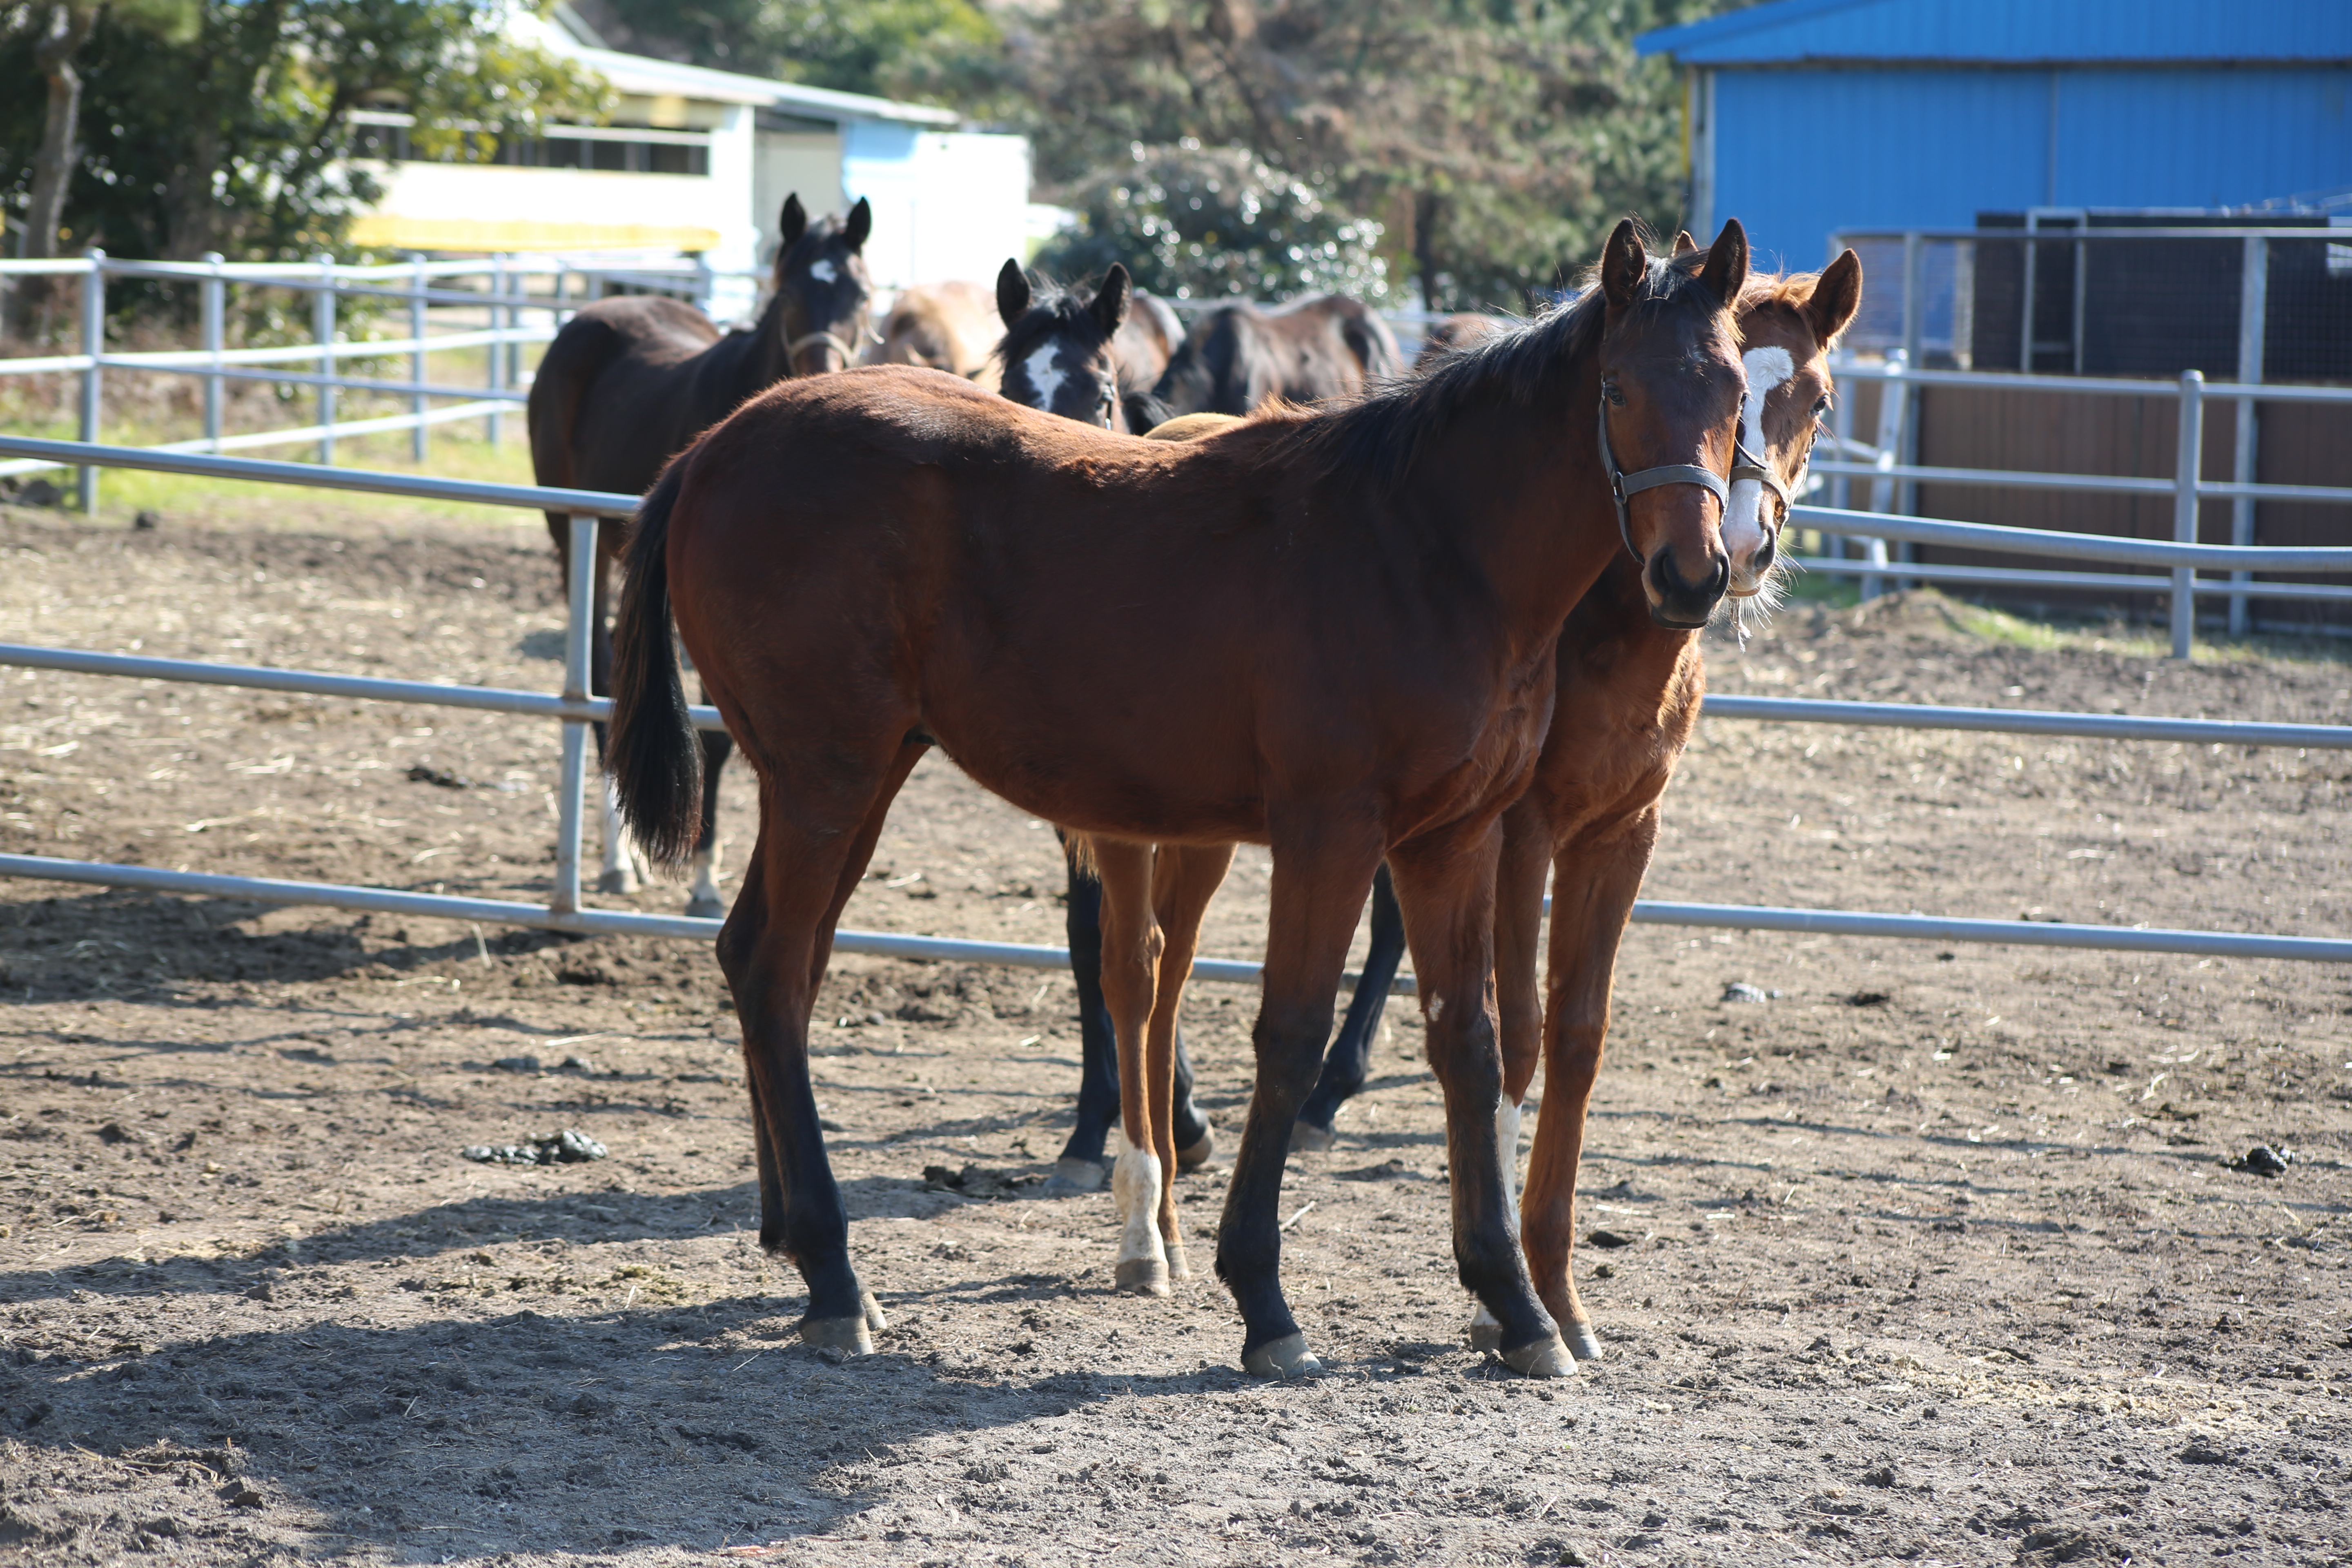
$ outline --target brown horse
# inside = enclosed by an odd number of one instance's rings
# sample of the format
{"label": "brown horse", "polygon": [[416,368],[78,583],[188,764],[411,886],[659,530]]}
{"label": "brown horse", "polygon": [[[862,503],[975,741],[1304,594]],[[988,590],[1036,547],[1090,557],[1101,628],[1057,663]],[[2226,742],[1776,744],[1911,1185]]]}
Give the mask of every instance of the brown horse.
{"label": "brown horse", "polygon": [[[1276,1204],[1293,1117],[1318,1071],[1350,937],[1381,858],[1391,864],[1419,978],[1429,1057],[1444,1091],[1459,1277],[1499,1321],[1502,1357],[1524,1373],[1562,1375],[1574,1364],[1526,1273],[1495,1133],[1503,1078],[1493,1009],[1493,900],[1502,813],[1524,787],[1549,725],[1559,627],[1622,548],[1633,552],[1649,612],[1675,626],[1701,625],[1748,567],[1726,558],[1717,530],[1745,384],[1729,324],[1748,268],[1744,234],[1728,224],[1697,272],[1649,257],[1629,221],[1605,246],[1596,288],[1576,305],[1341,410],[1282,412],[1192,443],[1127,438],[1023,408],[935,372],[884,366],[776,386],[709,434],[667,471],[638,513],[620,626],[613,761],[627,822],[657,862],[682,861],[698,833],[700,773],[670,623],[760,775],[761,834],[719,946],[743,1030],[761,1173],[763,1246],[793,1260],[810,1289],[805,1340],[864,1350],[872,1304],[860,1289],[808,1079],[807,1023],[840,912],[861,878],[891,800],[926,748],[941,745],[975,781],[1033,813],[1113,845],[1268,843],[1276,865],[1253,1096],[1218,1237],[1217,1268],[1244,1315],[1244,1366],[1265,1374],[1318,1370],[1280,1290]],[[1106,982],[1150,990],[1150,938],[1106,952]],[[1129,879],[1135,855],[1114,852],[1103,870]]]}
{"label": "brown horse", "polygon": [[992,296],[988,287],[975,282],[948,281],[912,287],[899,293],[880,329],[879,341],[869,349],[864,363],[927,365],[972,379],[986,371],[998,330]]}
{"label": "brown horse", "polygon": [[1305,403],[1353,395],[1403,374],[1405,361],[1385,322],[1365,304],[1343,295],[1311,296],[1270,311],[1246,303],[1223,304],[1203,313],[1192,326],[1154,390],[1171,416],[1200,411],[1247,416],[1270,400]]}
{"label": "brown horse", "polygon": [[1456,313],[1432,324],[1425,333],[1412,365],[1416,373],[1424,373],[1447,354],[1470,346],[1508,327],[1504,318],[1478,313]]}
{"label": "brown horse", "polygon": [[[1576,1357],[1596,1359],[1601,1350],[1570,1271],[1575,1185],[1586,1113],[1601,1059],[1617,949],[1657,837],[1662,795],[1699,711],[1705,679],[1698,634],[1659,625],[1647,611],[1638,569],[1620,559],[1575,608],[1556,648],[1557,707],[1530,787],[1507,813],[1496,898],[1496,959],[1505,1083],[1496,1137],[1513,1164],[1521,1106],[1541,1055],[1547,1080],[1526,1191],[1524,1244],[1534,1282]],[[1743,446],[1764,458],[1775,482],[1736,481],[1723,535],[1727,550],[1769,562],[1832,394],[1826,353],[1858,309],[1863,283],[1859,258],[1848,249],[1820,275],[1752,276],[1741,296],[1737,318],[1748,389]],[[1552,875],[1548,988],[1538,994],[1537,956],[1546,870]],[[1472,1341],[1493,1347],[1502,1328],[1482,1310]],[[1685,247],[1673,265],[1696,272],[1708,254]]]}
{"label": "brown horse", "polygon": [[[559,331],[538,368],[529,396],[528,419],[536,481],[541,485],[639,494],[649,489],[669,459],[752,395],[782,379],[845,367],[866,333],[870,285],[861,252],[871,226],[869,204],[860,199],[844,221],[828,216],[812,226],[795,193],[784,204],[771,298],[754,327],[722,333],[700,310],[663,295],[604,299],[583,309]],[[718,889],[717,803],[719,772],[732,745],[726,734],[704,735],[706,800],[688,914],[716,916],[723,910]],[[607,612],[611,569],[625,539],[623,529],[604,529],[594,584],[592,691],[606,693],[612,657]],[[609,795],[604,814],[604,862],[598,886],[606,892],[633,892],[638,881]],[[560,560],[569,560],[568,517],[548,513]],[[606,731],[596,728],[601,754]]]}

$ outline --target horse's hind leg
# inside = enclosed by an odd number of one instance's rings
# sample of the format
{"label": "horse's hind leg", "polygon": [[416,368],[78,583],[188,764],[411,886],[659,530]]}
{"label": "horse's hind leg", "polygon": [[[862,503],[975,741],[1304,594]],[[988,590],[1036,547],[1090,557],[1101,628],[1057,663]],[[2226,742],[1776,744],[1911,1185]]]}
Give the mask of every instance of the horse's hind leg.
{"label": "horse's hind leg", "polygon": [[[628,841],[620,809],[616,786],[609,773],[599,771],[603,793],[599,807],[604,853],[596,886],[601,892],[624,895],[636,892],[643,879],[643,869]],[[609,695],[613,649],[609,604],[613,566],[612,557],[600,549],[595,566],[593,598],[590,689],[596,696]],[[599,758],[605,756],[606,726],[595,725]]]}
{"label": "horse's hind leg", "polygon": [[1506,1363],[1528,1376],[1561,1376],[1573,1371],[1571,1355],[1534,1290],[1517,1239],[1500,1143],[1504,1078],[1493,1010],[1494,889],[1503,830],[1498,823],[1443,832],[1397,847],[1391,857],[1410,938],[1426,1026],[1429,1059],[1444,1093],[1456,1262],[1461,1280],[1499,1323],[1498,1348]]}
{"label": "horse's hind leg", "polygon": [[1617,950],[1654,848],[1658,819],[1653,806],[1605,841],[1573,845],[1559,854],[1554,870],[1548,988],[1543,1030],[1547,1087],[1531,1153],[1525,1199],[1525,1247],[1534,1283],[1578,1359],[1599,1359],[1602,1349],[1577,1291],[1571,1270],[1575,1188],[1587,1110],[1602,1058]]}
{"label": "horse's hind leg", "polygon": [[689,917],[715,918],[724,914],[726,907],[719,887],[719,854],[718,826],[721,773],[733,749],[732,738],[724,731],[701,731],[698,736],[703,752],[703,796],[699,833],[692,858],[692,880],[687,913]]}
{"label": "horse's hind leg", "polygon": [[1081,1035],[1081,1079],[1075,1125],[1045,1190],[1054,1195],[1097,1191],[1104,1183],[1104,1148],[1110,1125],[1120,1110],[1120,1089],[1115,1034],[1102,994],[1101,884],[1096,876],[1066,853],[1067,881],[1066,936],[1077,1000]]}
{"label": "horse's hind leg", "polygon": [[1156,1081],[1146,1058],[1162,938],[1152,911],[1153,856],[1148,844],[1097,839],[1092,847],[1102,886],[1103,984],[1118,1043],[1122,1121],[1126,1143],[1116,1160],[1110,1182],[1123,1226],[1114,1273],[1120,1290],[1165,1296],[1169,1289],[1169,1260],[1159,1217],[1164,1188],[1172,1178],[1172,1150],[1163,1152],[1155,1133],[1150,1090]]}
{"label": "horse's hind leg", "polygon": [[901,748],[899,754],[880,756],[861,787],[776,777],[764,780],[761,835],[746,869],[743,888],[717,944],[740,1022],[754,1114],[763,1128],[761,1245],[794,1263],[807,1284],[811,1301],[800,1329],[808,1342],[862,1352],[870,1349],[869,1303],[848,1257],[846,1214],[825,1154],[808,1071],[807,1029],[816,987],[830,949],[832,922],[862,870],[891,798],[920,748]]}
{"label": "horse's hind leg", "polygon": [[1370,942],[1363,969],[1339,1034],[1327,1056],[1318,1085],[1301,1108],[1293,1137],[1294,1152],[1324,1152],[1334,1146],[1336,1115],[1342,1105],[1360,1092],[1368,1079],[1371,1045],[1378,1035],[1385,1004],[1405,946],[1403,928],[1388,867],[1384,862],[1374,879],[1371,900]]}
{"label": "horse's hind leg", "polygon": [[1234,845],[1162,847],[1154,858],[1152,901],[1161,937],[1157,982],[1146,1040],[1145,1068],[1149,1075],[1147,1098],[1157,1155],[1171,1179],[1161,1182],[1157,1221],[1167,1249],[1171,1272],[1177,1279],[1190,1278],[1177,1217],[1172,1178],[1180,1161],[1175,1128],[1175,1061],[1177,1016],[1198,945],[1200,927],[1208,904],[1228,872]]}
{"label": "horse's hind leg", "polygon": [[1352,827],[1324,813],[1296,813],[1274,823],[1274,870],[1262,1005],[1254,1031],[1256,1079],[1219,1230],[1215,1269],[1234,1293],[1245,1321],[1244,1369],[1259,1375],[1307,1375],[1320,1370],[1283,1297],[1279,1279],[1281,1236],[1276,1209],[1296,1115],[1318,1075],[1331,1026],[1335,997],[1359,915],[1381,853],[1377,826],[1368,822]]}

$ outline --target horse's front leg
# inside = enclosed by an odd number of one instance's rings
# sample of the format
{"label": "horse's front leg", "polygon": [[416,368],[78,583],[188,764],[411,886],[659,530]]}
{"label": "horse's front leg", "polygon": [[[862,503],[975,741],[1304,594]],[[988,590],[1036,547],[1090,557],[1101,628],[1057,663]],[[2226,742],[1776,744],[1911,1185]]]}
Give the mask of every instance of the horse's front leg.
{"label": "horse's front leg", "polygon": [[1234,845],[1164,847],[1155,855],[1152,900],[1154,914],[1162,940],[1153,1007],[1149,1023],[1144,1064],[1149,1076],[1147,1095],[1156,1151],[1170,1180],[1162,1182],[1156,1219],[1167,1247],[1171,1270],[1175,1279],[1190,1278],[1177,1216],[1172,1176],[1181,1166],[1176,1128],[1176,1026],[1180,1007],[1198,945],[1201,923],[1210,901],[1227,874],[1234,851]]}
{"label": "horse's front leg", "polygon": [[1065,857],[1067,879],[1066,936],[1078,1009],[1081,1038],[1081,1078],[1074,1128],[1044,1189],[1049,1196],[1099,1191],[1105,1180],[1105,1147],[1110,1124],[1120,1111],[1120,1089],[1115,1034],[1102,992],[1101,883],[1068,849],[1066,837]]}
{"label": "horse's front leg", "polygon": [[1163,1149],[1155,1131],[1153,1088],[1159,1086],[1163,1105],[1171,1089],[1165,1070],[1156,1078],[1148,1062],[1150,1020],[1152,1014],[1163,938],[1152,910],[1152,849],[1148,844],[1095,838],[1091,845],[1102,888],[1102,982],[1118,1046],[1122,1130],[1127,1142],[1115,1162],[1110,1183],[1123,1226],[1114,1275],[1118,1289],[1154,1295],[1169,1294],[1170,1256],[1158,1218],[1163,1193],[1174,1175],[1172,1146]]}
{"label": "horse's front leg", "polygon": [[1384,864],[1375,877],[1370,902],[1370,934],[1362,971],[1337,1037],[1328,1054],[1318,1084],[1301,1109],[1292,1144],[1299,1152],[1323,1152],[1334,1146],[1336,1116],[1342,1105],[1360,1092],[1369,1077],[1371,1046],[1378,1035],[1387,998],[1405,947],[1403,927],[1388,868]]}
{"label": "horse's front leg", "polygon": [[[1517,1158],[1523,1103],[1541,1057],[1542,1009],[1538,963],[1544,881],[1550,864],[1552,821],[1536,790],[1531,790],[1503,816],[1503,841],[1497,867],[1495,919],[1496,1004],[1503,1075],[1502,1096],[1496,1110],[1496,1139],[1515,1226],[1518,1218]],[[1500,1350],[1502,1327],[1482,1303],[1474,1314],[1468,1336],[1475,1350]]]}
{"label": "horse's front leg", "polygon": [[1274,863],[1262,1006],[1254,1032],[1257,1079],[1237,1152],[1219,1235],[1215,1269],[1235,1297],[1245,1321],[1243,1366],[1257,1375],[1306,1375],[1321,1371],[1283,1297],[1279,1278],[1281,1238],[1277,1212],[1281,1182],[1297,1114],[1318,1075],[1348,950],[1382,848],[1375,822],[1344,825],[1328,813],[1302,813],[1271,823]]}
{"label": "horse's front leg", "polygon": [[1498,821],[1434,833],[1396,847],[1390,855],[1418,978],[1431,1063],[1444,1093],[1455,1256],[1460,1279],[1498,1323],[1497,1347],[1507,1363],[1526,1375],[1549,1377],[1572,1373],[1573,1360],[1531,1285],[1516,1231],[1501,1142],[1504,1078],[1493,1003],[1495,884],[1503,830]]}
{"label": "horse's front leg", "polygon": [[1532,1150],[1525,1202],[1525,1248],[1534,1281],[1578,1359],[1599,1360],[1603,1351],[1571,1277],[1575,1188],[1589,1102],[1601,1065],[1617,952],[1655,843],[1659,817],[1654,805],[1601,836],[1584,835],[1560,851],[1554,868],[1547,1005],[1543,1030],[1547,1086]]}

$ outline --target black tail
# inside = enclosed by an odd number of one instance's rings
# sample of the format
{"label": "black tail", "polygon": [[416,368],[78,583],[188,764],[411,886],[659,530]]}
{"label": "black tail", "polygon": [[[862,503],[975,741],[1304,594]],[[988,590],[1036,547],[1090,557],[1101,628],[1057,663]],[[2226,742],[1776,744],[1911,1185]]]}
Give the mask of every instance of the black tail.
{"label": "black tail", "polygon": [[669,520],[679,493],[686,460],[673,460],[642,502],[632,525],[625,584],[614,627],[614,712],[606,757],[627,826],[652,863],[675,869],[688,861],[701,826],[702,754],[685,699],[672,631],[666,547]]}

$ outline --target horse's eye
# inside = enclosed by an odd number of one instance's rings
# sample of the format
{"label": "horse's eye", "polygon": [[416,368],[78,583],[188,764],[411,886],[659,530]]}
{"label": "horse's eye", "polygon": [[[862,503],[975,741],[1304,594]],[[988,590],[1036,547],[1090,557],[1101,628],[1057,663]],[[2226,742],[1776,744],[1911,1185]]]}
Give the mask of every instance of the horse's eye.
{"label": "horse's eye", "polygon": [[1825,394],[1815,405],[1812,410],[1813,417],[1817,419],[1825,418],[1831,412],[1833,406],[1832,398]]}
{"label": "horse's eye", "polygon": [[1626,400],[1621,388],[1614,380],[1605,380],[1601,385],[1605,398],[1612,406],[1618,407],[1625,406]]}

